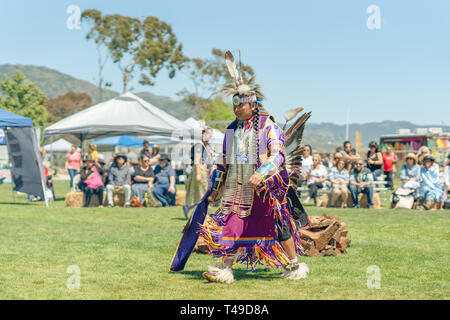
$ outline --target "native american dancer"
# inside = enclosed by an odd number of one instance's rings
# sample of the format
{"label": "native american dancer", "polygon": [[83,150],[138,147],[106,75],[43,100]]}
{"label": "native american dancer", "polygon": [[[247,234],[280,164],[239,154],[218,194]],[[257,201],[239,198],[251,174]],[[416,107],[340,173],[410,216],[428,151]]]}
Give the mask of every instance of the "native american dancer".
{"label": "native american dancer", "polygon": [[[303,114],[288,131],[287,136],[262,106],[261,101],[264,97],[259,84],[254,83],[254,76],[245,84],[231,54],[228,50],[224,56],[231,75],[236,82],[223,88],[225,95],[233,95],[233,110],[237,119],[228,126],[223,145],[223,163],[217,165],[211,188],[210,201],[221,199],[220,208],[200,227],[199,235],[205,240],[213,256],[223,258],[215,267],[211,267],[203,275],[208,281],[230,283],[234,281],[232,266],[234,262],[245,263],[254,270],[256,265],[265,263],[269,267],[285,267],[283,277],[289,279],[298,279],[305,278],[309,270],[306,264],[298,262],[296,253],[302,254],[303,250],[297,229],[300,224],[294,220],[290,207],[299,205],[304,212],[294,191],[290,187],[290,173],[294,181],[298,176],[296,171],[301,163],[301,150],[300,143],[304,125],[311,113]],[[285,146],[292,145],[294,150],[286,156]],[[301,108],[292,111],[290,117],[294,118]]]}

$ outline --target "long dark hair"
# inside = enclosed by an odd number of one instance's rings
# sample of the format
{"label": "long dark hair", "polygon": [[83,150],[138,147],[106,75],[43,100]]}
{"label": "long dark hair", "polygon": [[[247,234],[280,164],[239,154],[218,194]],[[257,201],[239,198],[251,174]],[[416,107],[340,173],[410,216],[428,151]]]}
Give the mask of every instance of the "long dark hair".
{"label": "long dark hair", "polygon": [[256,150],[256,166],[258,169],[259,161],[259,122],[260,118],[259,113],[259,109],[258,105],[257,105],[254,111],[254,117],[255,115],[254,122],[254,131],[256,140],[255,144]]}
{"label": "long dark hair", "polygon": [[[380,149],[380,148],[377,142],[375,141],[371,141],[369,144],[369,149],[372,148],[375,148],[375,153],[381,152]],[[370,154],[370,150],[369,150],[369,154]]]}

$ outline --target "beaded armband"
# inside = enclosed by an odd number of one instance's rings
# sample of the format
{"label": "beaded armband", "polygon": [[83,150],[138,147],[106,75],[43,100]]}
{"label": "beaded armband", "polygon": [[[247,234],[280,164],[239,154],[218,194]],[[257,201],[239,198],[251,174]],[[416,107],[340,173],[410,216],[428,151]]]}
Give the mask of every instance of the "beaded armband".
{"label": "beaded armband", "polygon": [[222,166],[218,165],[216,170],[214,172],[215,174],[212,181],[212,187],[211,185],[212,190],[220,190],[218,189],[222,186],[225,176],[225,172],[226,174],[225,168]]}

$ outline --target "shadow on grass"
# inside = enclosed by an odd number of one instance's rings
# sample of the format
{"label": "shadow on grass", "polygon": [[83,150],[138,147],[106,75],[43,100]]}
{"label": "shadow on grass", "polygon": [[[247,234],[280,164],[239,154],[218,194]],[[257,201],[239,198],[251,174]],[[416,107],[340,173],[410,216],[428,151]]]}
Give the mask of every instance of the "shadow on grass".
{"label": "shadow on grass", "polygon": [[186,221],[188,220],[183,217],[175,217],[170,219],[173,220],[183,221],[188,222]]}
{"label": "shadow on grass", "polygon": [[[279,279],[280,275],[276,273],[273,273],[265,269],[257,269],[252,272],[251,269],[247,270],[243,269],[233,269],[233,273],[235,280],[268,280]],[[206,270],[204,270],[180,271],[175,273],[189,276],[190,280],[191,279],[203,280],[204,279],[202,275]]]}
{"label": "shadow on grass", "polygon": [[33,206],[37,206],[37,203],[31,202],[2,202],[4,201],[0,202],[0,205],[18,205]]}

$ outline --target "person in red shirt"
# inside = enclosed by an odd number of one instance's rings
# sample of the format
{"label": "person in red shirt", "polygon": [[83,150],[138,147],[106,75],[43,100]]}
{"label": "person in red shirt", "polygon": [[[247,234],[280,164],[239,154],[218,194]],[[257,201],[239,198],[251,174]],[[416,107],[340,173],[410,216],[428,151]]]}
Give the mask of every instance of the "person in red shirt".
{"label": "person in red shirt", "polygon": [[394,165],[397,161],[397,155],[393,152],[392,151],[391,147],[388,146],[386,152],[382,155],[383,161],[383,166],[384,174],[386,177],[387,187],[392,190],[393,190],[393,179]]}

